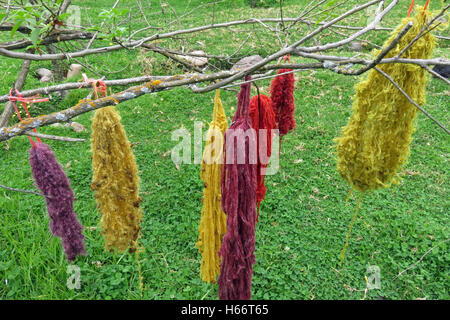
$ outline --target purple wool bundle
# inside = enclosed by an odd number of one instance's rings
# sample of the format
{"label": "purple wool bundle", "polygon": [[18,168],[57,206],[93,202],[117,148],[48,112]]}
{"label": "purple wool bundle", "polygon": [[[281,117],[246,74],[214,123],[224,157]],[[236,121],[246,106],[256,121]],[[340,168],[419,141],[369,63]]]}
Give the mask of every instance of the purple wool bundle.
{"label": "purple wool bundle", "polygon": [[45,196],[48,212],[50,219],[50,227],[52,234],[61,238],[65,253],[68,261],[73,261],[79,255],[86,255],[84,240],[84,236],[82,232],[83,227],[79,222],[73,209],[74,195],[68,179],[61,166],[57,161],[53,152],[47,144],[39,143],[30,149],[30,162],[33,176],[38,187]]}
{"label": "purple wool bundle", "polygon": [[[238,97],[238,104],[235,117],[232,124],[225,134],[224,153],[225,162],[223,168],[221,185],[222,197],[222,207],[227,216],[227,231],[224,237],[219,254],[222,258],[221,265],[221,272],[218,280],[219,290],[219,298],[223,300],[247,300],[251,298],[251,284],[253,271],[255,242],[256,204],[256,190],[257,178],[256,171],[257,167],[256,160],[256,137],[252,128],[248,112],[249,110],[251,83],[242,84]],[[242,163],[238,162],[239,150],[245,153],[245,159]],[[244,80],[251,80],[250,75]],[[227,158],[232,157],[233,161]]]}

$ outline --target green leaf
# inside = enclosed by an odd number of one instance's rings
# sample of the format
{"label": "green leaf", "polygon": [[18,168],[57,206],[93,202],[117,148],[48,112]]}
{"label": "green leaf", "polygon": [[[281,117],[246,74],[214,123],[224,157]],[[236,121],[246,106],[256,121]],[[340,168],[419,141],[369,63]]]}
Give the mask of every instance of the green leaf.
{"label": "green leaf", "polygon": [[327,2],[325,6],[325,7],[329,7],[333,5],[337,2],[337,0],[334,0]]}
{"label": "green leaf", "polygon": [[33,28],[30,37],[32,42],[34,46],[36,46],[38,42],[39,32],[40,34],[40,29],[38,28]]}
{"label": "green leaf", "polygon": [[367,25],[368,17],[367,16],[363,16],[361,19],[361,21],[363,25]]}
{"label": "green leaf", "polygon": [[11,31],[11,36],[15,36],[14,35],[24,21],[24,19],[17,19]]}

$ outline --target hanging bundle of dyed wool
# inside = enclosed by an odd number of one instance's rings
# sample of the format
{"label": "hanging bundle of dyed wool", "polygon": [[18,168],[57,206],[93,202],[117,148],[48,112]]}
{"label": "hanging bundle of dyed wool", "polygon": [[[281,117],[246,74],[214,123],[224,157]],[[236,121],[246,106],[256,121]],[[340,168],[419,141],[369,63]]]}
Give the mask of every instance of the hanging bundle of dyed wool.
{"label": "hanging bundle of dyed wool", "polygon": [[[342,135],[337,139],[337,169],[341,176],[350,184],[352,188],[363,192],[380,188],[389,187],[392,183],[397,184],[400,178],[399,171],[407,161],[410,151],[410,144],[412,137],[417,110],[393,84],[381,74],[375,70],[371,70],[367,78],[355,86],[356,92],[352,108],[353,112],[347,124],[342,130]],[[397,63],[379,65],[379,68],[392,77],[409,96],[420,105],[425,104],[426,76],[426,71],[418,65]],[[412,18],[405,18],[395,30],[385,46],[392,42],[401,29],[409,22],[413,21],[413,26],[401,39],[397,46],[389,52],[386,58],[397,56],[419,33],[430,18],[430,12],[417,7],[417,14]],[[426,30],[423,35],[410,47],[402,54],[401,58],[414,59],[427,59],[431,56],[435,41],[434,36]]]}
{"label": "hanging bundle of dyed wool", "polygon": [[226,118],[220,98],[220,90],[217,90],[214,102],[213,120],[210,125],[207,135],[205,150],[203,155],[201,171],[201,178],[204,182],[203,201],[197,246],[202,257],[200,273],[203,281],[211,283],[215,283],[220,271],[220,259],[218,253],[221,246],[222,239],[226,231],[226,217],[221,205],[221,174],[223,159],[223,152],[224,134],[228,126]]}
{"label": "hanging bundle of dyed wool", "polygon": [[[223,167],[221,188],[222,192],[222,207],[227,216],[227,231],[224,237],[219,254],[222,258],[221,265],[221,272],[218,279],[220,299],[234,300],[251,299],[251,281],[253,272],[255,240],[256,208],[256,136],[251,128],[251,121],[248,114],[250,97],[250,83],[241,84],[241,89],[238,95],[238,104],[234,120],[230,127],[225,134],[225,142],[224,146],[225,160]],[[247,81],[252,78],[248,75],[245,80]]]}
{"label": "hanging bundle of dyed wool", "polygon": [[[337,169],[342,178],[346,180],[352,188],[361,192],[346,238],[346,242],[341,253],[341,265],[342,265],[352,228],[356,218],[363,194],[367,191],[388,187],[392,184],[397,184],[400,179],[399,171],[408,160],[417,110],[397,88],[377,70],[371,70],[367,78],[355,86],[356,92],[352,108],[353,112],[347,124],[342,130],[342,135],[337,139]],[[411,64],[394,63],[384,64],[378,67],[392,77],[397,84],[415,101],[422,106],[425,102],[426,72],[420,66]],[[417,13],[414,18],[404,18],[385,45],[389,45],[406,24],[413,20],[413,26],[401,39],[397,46],[388,53],[386,58],[397,56],[420,32],[430,18],[430,11],[424,11],[422,7],[417,7]],[[431,56],[435,41],[430,32],[426,31],[419,39],[402,54],[402,58],[417,59],[427,59]],[[375,51],[376,56],[380,51]]]}
{"label": "hanging bundle of dyed wool", "polygon": [[30,163],[34,179],[37,185],[45,197],[48,212],[50,219],[50,228],[53,235],[61,238],[67,260],[72,262],[79,255],[86,255],[84,240],[84,236],[82,232],[83,227],[79,222],[73,208],[74,194],[70,186],[70,183],[60,164],[58,162],[53,152],[48,145],[41,143],[34,144],[30,151]]}
{"label": "hanging bundle of dyed wool", "polygon": [[294,100],[294,83],[295,81],[293,73],[283,74],[284,73],[294,71],[291,69],[280,69],[276,74],[282,74],[274,78],[271,84],[271,98],[276,122],[278,126],[280,137],[282,137],[295,128],[296,124],[294,116],[295,107]]}
{"label": "hanging bundle of dyed wool", "polygon": [[[258,222],[260,204],[264,198],[266,193],[265,180],[265,168],[267,168],[271,154],[272,144],[272,130],[276,127],[275,116],[271,99],[265,95],[259,95],[253,97],[250,102],[249,111],[249,115],[251,119],[253,129],[255,129],[257,137],[257,186],[256,191],[257,217]],[[265,134],[260,134],[263,130],[265,130]]]}
{"label": "hanging bundle of dyed wool", "polygon": [[120,122],[120,117],[114,107],[105,107],[96,111],[92,123],[92,141],[93,181],[91,187],[94,191],[98,207],[102,215],[101,223],[105,240],[105,249],[115,249],[120,252],[124,252],[128,247],[130,251],[135,251],[140,230],[140,222],[142,218],[142,210],[140,206],[141,199],[139,195],[139,179],[137,173],[137,165],[124,129]]}

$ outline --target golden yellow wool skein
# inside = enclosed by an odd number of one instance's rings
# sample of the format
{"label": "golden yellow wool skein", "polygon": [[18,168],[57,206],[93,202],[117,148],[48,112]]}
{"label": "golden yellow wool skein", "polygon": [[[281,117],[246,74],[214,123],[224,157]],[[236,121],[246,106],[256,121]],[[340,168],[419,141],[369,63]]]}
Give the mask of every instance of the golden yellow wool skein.
{"label": "golden yellow wool skein", "polygon": [[[350,235],[364,192],[390,186],[399,182],[400,176],[399,172],[408,159],[416,115],[418,111],[396,87],[378,71],[372,69],[369,73],[368,77],[355,86],[356,93],[352,107],[352,114],[340,137],[335,139],[337,143],[337,169],[339,173],[351,186],[352,190],[356,189],[361,192],[341,256],[342,264]],[[426,82],[426,71],[418,65],[398,63],[381,64],[377,67],[390,75],[397,84],[415,101],[420,105],[425,104]],[[409,21],[413,21],[413,26],[401,39],[397,46],[390,51],[385,58],[395,57],[418,35],[430,19],[431,13],[418,6],[414,17],[404,18],[384,46],[388,46]],[[427,59],[431,56],[435,41],[431,33],[426,30],[420,38],[401,55],[402,58],[417,59]],[[376,55],[381,51],[374,51]]]}
{"label": "golden yellow wool skein", "polygon": [[199,239],[197,245],[202,256],[201,268],[200,273],[203,281],[215,283],[220,271],[220,259],[218,255],[222,239],[226,231],[226,216],[221,207],[221,176],[224,135],[227,128],[227,122],[220,97],[220,91],[217,89],[214,104],[213,120],[210,125],[207,135],[207,139],[202,161],[201,174],[201,178],[204,182],[203,201],[199,231]]}
{"label": "golden yellow wool skein", "polygon": [[120,252],[124,252],[128,247],[131,251],[135,251],[140,228],[140,222],[142,218],[142,211],[140,207],[141,198],[139,196],[139,181],[135,159],[124,129],[120,122],[120,116],[114,107],[106,107],[96,111],[92,123],[92,145],[93,181],[91,186],[94,191],[98,207],[102,215],[101,220],[106,249],[115,249]]}
{"label": "golden yellow wool skein", "polygon": [[[406,162],[409,156],[415,117],[418,111],[392,83],[376,70],[371,70],[367,78],[355,86],[356,92],[352,108],[353,112],[347,124],[342,130],[342,134],[337,140],[337,169],[340,175],[355,189],[363,192],[389,186],[399,182],[399,171]],[[381,64],[377,67],[393,78],[402,89],[415,101],[420,105],[425,104],[426,71],[418,65],[398,63]],[[394,57],[402,51],[419,33],[431,16],[429,11],[423,12],[423,8],[416,7],[417,14],[411,18],[404,18],[385,45],[390,44],[400,30],[410,21],[414,23],[412,27],[400,41],[396,47],[389,52],[386,58]],[[427,59],[431,56],[435,41],[430,31],[426,33],[402,54],[401,58],[418,59]]]}

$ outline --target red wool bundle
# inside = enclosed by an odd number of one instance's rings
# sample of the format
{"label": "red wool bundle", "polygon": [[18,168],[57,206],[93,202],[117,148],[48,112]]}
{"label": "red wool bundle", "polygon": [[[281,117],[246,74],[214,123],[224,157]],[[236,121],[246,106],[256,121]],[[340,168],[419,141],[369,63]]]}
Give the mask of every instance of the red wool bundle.
{"label": "red wool bundle", "polygon": [[[220,275],[218,279],[219,291],[219,298],[227,300],[245,300],[251,298],[251,281],[253,272],[255,240],[256,208],[256,154],[252,154],[256,148],[256,136],[251,128],[251,122],[248,114],[250,95],[250,82],[242,85],[238,97],[238,104],[233,123],[225,133],[224,154],[225,163],[223,167],[221,186],[222,196],[222,207],[227,216],[227,231],[223,239],[219,254],[222,258]],[[245,161],[242,161],[242,156],[245,156]],[[252,78],[248,75],[246,80]]]}
{"label": "red wool bundle", "polygon": [[[294,103],[294,82],[295,82],[293,73],[279,75],[271,82],[271,98],[275,115],[275,118],[278,125],[279,132],[281,137],[285,135],[290,131],[294,129],[296,124],[294,117],[295,106]],[[293,70],[291,69],[280,69],[277,74],[285,73]]]}
{"label": "red wool bundle", "polygon": [[[262,173],[268,165],[271,154],[272,144],[272,130],[276,127],[275,116],[271,99],[265,95],[259,95],[253,97],[250,102],[249,113],[252,123],[252,127],[256,130],[258,150],[257,165],[257,175],[256,202],[258,210],[257,219],[258,222],[260,204],[264,198],[266,193],[265,181],[265,174]],[[267,134],[260,134],[260,129],[265,129]],[[260,142],[261,138],[263,142]],[[265,139],[266,143],[263,143]]]}

